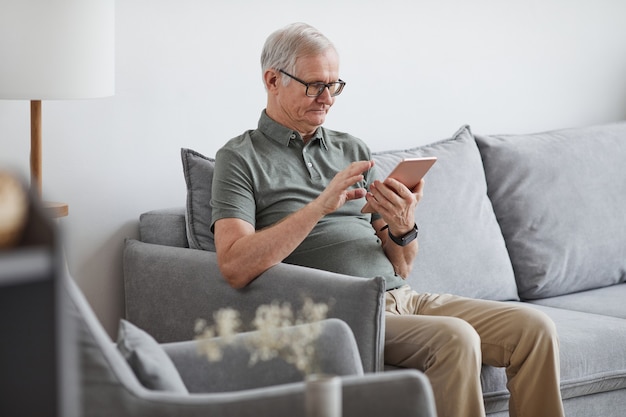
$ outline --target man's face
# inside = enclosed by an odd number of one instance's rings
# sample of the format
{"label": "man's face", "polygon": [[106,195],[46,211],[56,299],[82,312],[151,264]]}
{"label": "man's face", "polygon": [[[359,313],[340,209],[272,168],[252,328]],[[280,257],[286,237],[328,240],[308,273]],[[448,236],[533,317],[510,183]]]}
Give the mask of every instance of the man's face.
{"label": "man's face", "polygon": [[[307,88],[297,81],[292,79],[287,86],[282,85],[282,80],[278,81],[274,104],[276,105],[270,116],[280,123],[299,132],[306,139],[314,133],[316,129],[324,123],[326,114],[335,101],[335,97],[331,97],[327,87],[319,97],[310,97],[305,94]],[[339,80],[339,60],[337,54],[332,48],[319,55],[297,58],[295,74],[291,74],[307,83],[316,82],[330,83]],[[289,77],[281,73],[280,77]]]}

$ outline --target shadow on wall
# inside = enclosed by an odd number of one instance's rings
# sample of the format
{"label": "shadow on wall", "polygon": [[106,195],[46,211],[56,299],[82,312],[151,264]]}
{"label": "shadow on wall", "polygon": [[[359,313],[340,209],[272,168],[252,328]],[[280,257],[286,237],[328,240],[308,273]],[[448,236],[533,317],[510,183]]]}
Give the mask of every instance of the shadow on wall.
{"label": "shadow on wall", "polygon": [[125,314],[125,301],[123,274],[123,245],[126,238],[138,239],[139,235],[138,220],[132,220],[125,223],[116,231],[110,235],[108,239],[90,255],[85,260],[72,275],[81,288],[94,311],[109,335],[115,340],[117,336],[117,332],[119,321]]}

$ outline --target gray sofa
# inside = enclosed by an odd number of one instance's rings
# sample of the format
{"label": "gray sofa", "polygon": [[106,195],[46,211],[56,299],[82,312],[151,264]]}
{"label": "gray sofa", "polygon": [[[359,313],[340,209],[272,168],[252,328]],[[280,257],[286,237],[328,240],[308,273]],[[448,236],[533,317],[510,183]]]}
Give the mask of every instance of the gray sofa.
{"label": "gray sofa", "polygon": [[[558,327],[561,349],[561,387],[567,416],[623,416],[626,404],[626,249],[626,122],[524,135],[474,135],[466,125],[451,138],[408,150],[374,153],[377,166],[386,173],[404,156],[438,156],[438,161],[427,175],[425,195],[417,209],[420,251],[408,282],[418,291],[443,292],[510,303],[523,303],[547,313]],[[182,149],[183,164],[188,190],[186,206],[143,213],[140,218],[140,240],[126,240],[124,254],[127,317],[163,342],[189,339],[195,317],[210,317],[212,310],[227,305],[243,306],[250,313],[258,304],[274,299],[298,303],[302,294],[332,303],[329,316],[342,319],[353,329],[365,371],[385,370],[382,358],[384,286],[380,279],[361,279],[285,264],[269,269],[243,291],[229,288],[220,275],[212,245],[209,204],[212,160],[194,151]],[[482,380],[487,413],[492,416],[508,416],[508,395],[504,370],[484,366]]]}

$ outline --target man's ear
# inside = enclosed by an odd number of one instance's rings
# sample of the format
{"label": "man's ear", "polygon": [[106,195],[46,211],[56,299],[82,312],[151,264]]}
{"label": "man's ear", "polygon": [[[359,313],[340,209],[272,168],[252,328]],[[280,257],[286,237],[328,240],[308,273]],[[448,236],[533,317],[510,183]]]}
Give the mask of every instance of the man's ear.
{"label": "man's ear", "polygon": [[274,92],[276,91],[278,87],[279,79],[280,78],[278,72],[272,69],[269,69],[265,71],[264,76],[264,80],[265,86],[268,92]]}

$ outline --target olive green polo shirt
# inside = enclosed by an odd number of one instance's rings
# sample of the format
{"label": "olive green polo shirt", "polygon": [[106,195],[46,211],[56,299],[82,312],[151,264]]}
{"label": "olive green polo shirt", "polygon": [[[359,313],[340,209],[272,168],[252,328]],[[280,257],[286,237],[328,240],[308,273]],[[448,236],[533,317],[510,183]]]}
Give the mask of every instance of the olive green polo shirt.
{"label": "olive green polo shirt", "polygon": [[[319,128],[313,138],[305,145],[300,134],[271,120],[263,110],[257,130],[250,130],[229,141],[217,152],[212,190],[212,224],[223,218],[238,218],[250,223],[257,230],[270,226],[303,207],[319,196],[336,174],[347,167],[351,162],[371,159],[369,148],[359,139],[345,133]],[[360,277],[383,276],[388,290],[405,284],[404,280],[395,274],[391,263],[384,253],[381,244],[370,223],[371,215],[359,212],[365,202],[365,198],[346,202],[341,208],[321,219],[309,235],[284,262]],[[365,174],[365,180],[353,186],[367,188],[377,175],[374,167]]]}

